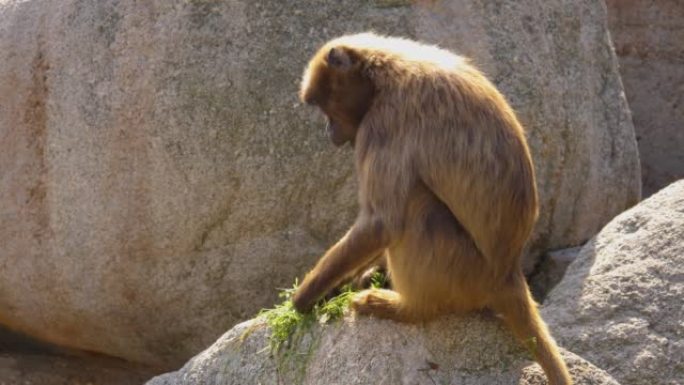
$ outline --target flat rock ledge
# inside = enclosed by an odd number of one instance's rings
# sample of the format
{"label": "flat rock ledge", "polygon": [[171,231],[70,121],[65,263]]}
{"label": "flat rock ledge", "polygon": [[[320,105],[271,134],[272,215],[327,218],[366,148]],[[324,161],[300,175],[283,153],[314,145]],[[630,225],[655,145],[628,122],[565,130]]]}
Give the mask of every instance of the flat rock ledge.
{"label": "flat rock ledge", "polygon": [[[285,346],[274,356],[269,349],[269,327],[259,318],[239,324],[226,333],[211,346],[190,360],[180,370],[153,378],[146,385],[204,384],[209,385],[284,384],[374,384],[416,384],[435,385],[439,384],[536,385],[547,384],[546,379],[539,365],[532,360],[529,353],[518,344],[497,318],[487,314],[477,314],[465,317],[447,317],[422,325],[408,325],[377,319],[348,316],[341,321],[315,326],[293,338],[289,346]],[[576,385],[619,384],[606,373],[573,353],[563,350],[562,354],[568,364]]]}

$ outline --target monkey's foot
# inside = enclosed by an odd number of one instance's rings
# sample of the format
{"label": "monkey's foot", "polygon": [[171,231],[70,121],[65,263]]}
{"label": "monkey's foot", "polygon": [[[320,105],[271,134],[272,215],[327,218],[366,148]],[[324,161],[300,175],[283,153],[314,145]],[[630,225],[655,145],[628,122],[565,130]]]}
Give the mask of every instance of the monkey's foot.
{"label": "monkey's foot", "polygon": [[353,297],[351,306],[358,314],[374,316],[381,318],[399,321],[405,321],[401,311],[401,304],[399,294],[391,290],[379,289],[369,289],[360,292]]}

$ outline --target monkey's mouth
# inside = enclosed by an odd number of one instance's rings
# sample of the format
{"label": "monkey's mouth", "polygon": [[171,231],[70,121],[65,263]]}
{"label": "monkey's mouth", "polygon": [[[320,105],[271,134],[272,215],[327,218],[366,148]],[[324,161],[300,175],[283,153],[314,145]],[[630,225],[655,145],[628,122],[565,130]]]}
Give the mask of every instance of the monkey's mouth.
{"label": "monkey's mouth", "polygon": [[335,146],[340,146],[347,142],[348,139],[345,136],[339,124],[328,118],[326,124],[326,131],[330,139]]}

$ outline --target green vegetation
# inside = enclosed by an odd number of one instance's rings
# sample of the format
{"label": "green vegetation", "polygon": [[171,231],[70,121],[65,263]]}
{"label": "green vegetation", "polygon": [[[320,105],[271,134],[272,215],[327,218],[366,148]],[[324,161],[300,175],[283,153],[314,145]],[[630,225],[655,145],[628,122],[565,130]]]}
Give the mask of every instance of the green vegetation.
{"label": "green vegetation", "polygon": [[[350,283],[337,290],[338,294],[331,298],[323,300],[316,304],[310,313],[304,314],[298,312],[294,307],[292,299],[298,285],[296,281],[292,288],[282,290],[279,295],[283,302],[270,309],[265,309],[259,312],[258,317],[264,319],[270,329],[269,344],[270,353],[277,357],[279,372],[283,372],[285,367],[296,367],[295,373],[301,374],[306,367],[305,363],[317,345],[317,338],[315,334],[306,333],[315,323],[326,324],[341,319],[349,306],[352,298],[356,293]],[[381,272],[374,272],[370,278],[370,284],[372,288],[385,288],[388,284],[388,278]],[[242,336],[243,340],[252,332],[251,328]]]}
{"label": "green vegetation", "polygon": [[332,298],[319,302],[309,314],[303,314],[296,311],[292,302],[292,297],[297,287],[297,282],[292,288],[283,290],[279,295],[283,300],[283,302],[271,309],[265,309],[260,312],[258,316],[265,319],[271,330],[269,345],[272,353],[277,353],[285,342],[290,341],[292,337],[300,332],[308,329],[315,321],[324,324],[341,318],[348,306],[354,293],[348,284],[340,290],[340,294]]}
{"label": "green vegetation", "polygon": [[[278,376],[290,379],[286,381],[295,384],[301,383],[305,376],[308,362],[319,343],[320,333],[308,333],[313,323],[325,324],[342,318],[355,292],[349,284],[338,290],[339,294],[331,298],[319,302],[309,314],[303,314],[296,311],[292,301],[292,297],[297,288],[297,282],[292,288],[282,290],[279,296],[284,300],[273,308],[261,310],[257,316],[265,320],[270,329],[269,345],[266,349],[270,348],[270,352],[276,360]],[[245,334],[251,333],[249,329]]]}
{"label": "green vegetation", "polygon": [[374,288],[379,289],[386,288],[388,283],[387,278],[385,274],[379,271],[375,271],[371,276],[370,280],[371,282],[371,287]]}

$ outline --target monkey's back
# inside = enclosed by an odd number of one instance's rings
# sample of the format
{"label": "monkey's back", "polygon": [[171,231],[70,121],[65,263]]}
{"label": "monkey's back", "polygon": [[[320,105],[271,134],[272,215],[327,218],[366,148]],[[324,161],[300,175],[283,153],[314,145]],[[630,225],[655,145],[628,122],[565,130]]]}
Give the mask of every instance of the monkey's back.
{"label": "monkey's back", "polygon": [[[376,96],[359,129],[357,154],[362,157],[369,153],[381,154],[385,151],[393,153],[392,165],[382,164],[383,156],[363,167],[374,167],[388,182],[383,187],[372,181],[368,191],[378,193],[378,201],[388,194],[408,195],[413,184],[423,183],[445,204],[470,235],[485,258],[504,273],[517,267],[522,249],[533,228],[538,208],[534,171],[524,132],[511,107],[492,83],[466,59],[440,48],[402,39],[380,37],[372,34],[345,36],[339,41],[364,54],[366,66],[365,71],[376,87]],[[411,176],[408,170],[415,170],[415,180],[403,180],[402,175]]]}

